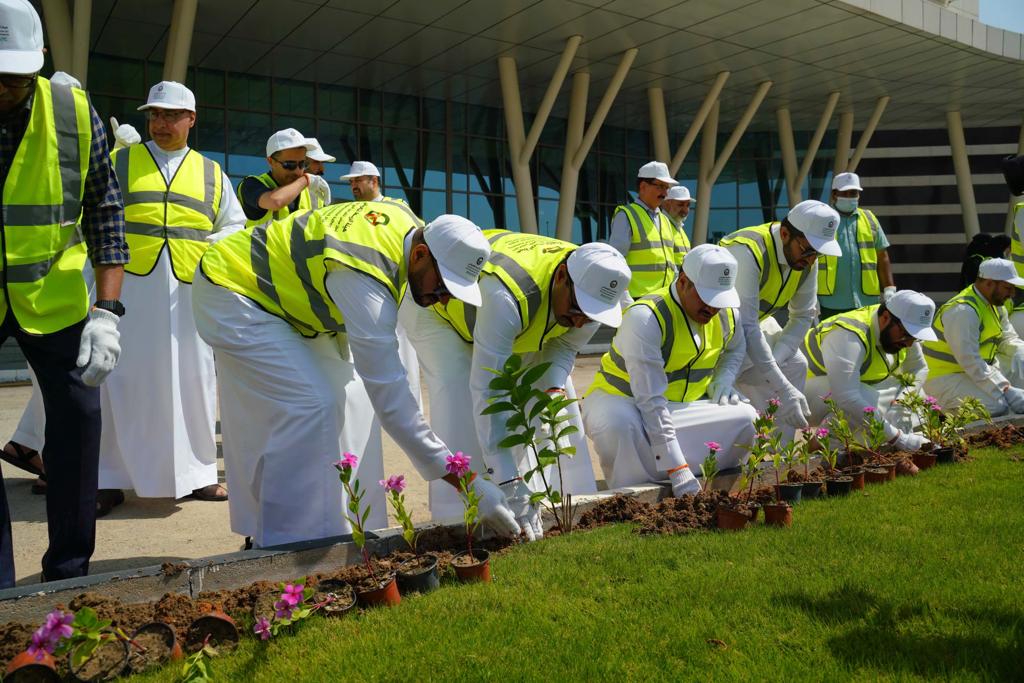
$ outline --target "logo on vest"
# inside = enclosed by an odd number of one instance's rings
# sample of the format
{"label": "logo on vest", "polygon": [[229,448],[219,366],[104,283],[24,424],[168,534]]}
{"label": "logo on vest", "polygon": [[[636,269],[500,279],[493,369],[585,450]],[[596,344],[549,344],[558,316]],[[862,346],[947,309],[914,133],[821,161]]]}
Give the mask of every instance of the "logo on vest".
{"label": "logo on vest", "polygon": [[390,219],[387,214],[375,211],[370,211],[364,214],[364,218],[374,226],[378,226],[389,225]]}

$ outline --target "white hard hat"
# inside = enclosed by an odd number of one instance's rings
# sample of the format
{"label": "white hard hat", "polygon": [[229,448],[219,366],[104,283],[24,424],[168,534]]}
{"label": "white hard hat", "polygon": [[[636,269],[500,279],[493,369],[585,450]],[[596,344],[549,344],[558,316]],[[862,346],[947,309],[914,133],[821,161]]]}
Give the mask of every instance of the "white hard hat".
{"label": "white hard hat", "polygon": [[620,327],[622,321],[621,300],[628,287],[631,276],[631,272],[622,254],[606,243],[592,242],[581,246],[572,252],[567,260],[568,273],[573,284],[576,300],[580,309],[590,319],[614,328]]}
{"label": "white hard hat", "polygon": [[380,177],[380,173],[378,169],[373,163],[366,161],[355,161],[351,164],[349,173],[341,176],[340,180],[349,180],[356,177],[367,176],[371,176]]}
{"label": "white hard hat", "polygon": [[151,87],[146,103],[136,109],[141,111],[153,108],[179,110],[196,111],[196,103],[194,95],[191,90],[181,83],[170,81],[162,81]]}
{"label": "white hard hat", "polygon": [[716,308],[736,308],[740,306],[739,296],[735,289],[736,276],[738,268],[736,259],[724,247],[710,244],[701,244],[689,251],[684,257],[682,268],[685,275],[693,283],[700,298],[708,306]]}
{"label": "white hard hat", "polygon": [[336,161],[336,158],[330,155],[326,154],[315,137],[307,138],[308,142],[315,146],[307,151],[307,157],[320,162],[332,163]]}
{"label": "white hard hat", "polygon": [[813,249],[822,255],[838,257],[842,255],[841,249],[835,238],[840,220],[838,212],[828,205],[817,200],[805,200],[796,205],[787,215],[787,220],[795,228],[804,234]]}
{"label": "white hard hat", "polygon": [[0,0],[0,73],[26,75],[38,73],[44,64],[44,41],[42,24],[39,15],[31,4],[26,0]]}
{"label": "white hard hat", "polygon": [[275,153],[279,151],[296,148],[305,148],[307,152],[313,148],[311,143],[297,130],[293,128],[287,128],[276,132],[269,137],[266,147],[266,156],[270,157]]}
{"label": "white hard hat", "polygon": [[848,172],[836,174],[833,179],[832,186],[832,190],[839,191],[853,190],[862,191],[863,189],[860,184],[859,177],[856,173]]}
{"label": "white hard hat", "polygon": [[923,294],[910,290],[902,290],[895,293],[885,302],[885,306],[892,315],[896,317],[909,334],[922,341],[937,341],[937,336],[932,327],[935,310],[935,304],[930,298]]}
{"label": "white hard hat", "polygon": [[456,298],[471,305],[481,306],[482,298],[478,282],[479,275],[490,254],[490,244],[480,228],[470,220],[459,216],[447,214],[438,217],[423,228],[423,238],[436,262],[446,288]]}
{"label": "white hard hat", "polygon": [[666,200],[689,201],[693,204],[697,203],[692,198],[687,187],[683,185],[676,185],[668,190],[666,197]]}
{"label": "white hard hat", "polygon": [[655,179],[663,182],[671,186],[675,186],[679,183],[672,178],[667,166],[664,162],[652,161],[645,164],[639,169],[637,177],[640,179]]}
{"label": "white hard hat", "polygon": [[984,279],[988,279],[1007,282],[1019,287],[1024,287],[1024,278],[1019,277],[1014,263],[1007,259],[995,258],[983,260],[979,267],[978,277]]}

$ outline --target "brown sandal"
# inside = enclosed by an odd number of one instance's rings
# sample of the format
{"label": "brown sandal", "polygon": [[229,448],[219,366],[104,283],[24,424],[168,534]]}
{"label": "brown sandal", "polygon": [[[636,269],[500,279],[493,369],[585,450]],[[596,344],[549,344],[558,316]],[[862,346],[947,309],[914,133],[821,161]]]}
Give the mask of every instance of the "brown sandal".
{"label": "brown sandal", "polygon": [[196,489],[188,496],[197,500],[216,502],[228,501],[228,496],[227,489],[219,483],[215,483]]}
{"label": "brown sandal", "polygon": [[[26,448],[20,444],[10,440],[0,451],[0,459],[12,465],[37,476],[43,475],[43,468],[32,463],[32,460],[39,455],[38,451]],[[13,448],[14,453],[9,452],[8,447]]]}

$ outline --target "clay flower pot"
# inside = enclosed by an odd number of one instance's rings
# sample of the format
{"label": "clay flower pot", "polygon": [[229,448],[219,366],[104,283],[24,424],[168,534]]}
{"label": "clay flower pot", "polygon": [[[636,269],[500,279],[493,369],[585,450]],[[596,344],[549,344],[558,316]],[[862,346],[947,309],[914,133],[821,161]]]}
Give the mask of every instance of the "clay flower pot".
{"label": "clay flower pot", "polygon": [[815,481],[809,481],[803,482],[801,497],[804,500],[808,500],[818,498],[822,490],[823,482],[819,480]]}
{"label": "clay flower pot", "polygon": [[750,512],[750,519],[749,521],[751,524],[756,522],[759,514],[763,506],[759,503],[751,501],[745,501],[745,505],[749,508]]}
{"label": "clay flower pot", "polygon": [[397,578],[400,590],[404,594],[416,592],[425,593],[437,589],[440,584],[438,569],[438,560],[436,556],[429,554],[425,554],[403,562],[397,569]]}
{"label": "clay flower pot", "polygon": [[936,457],[936,464],[950,464],[954,463],[954,459],[955,449],[952,447],[943,447],[932,450],[932,452]]}
{"label": "clay flower pot", "polygon": [[915,476],[919,473],[919,469],[911,459],[907,458],[896,463],[895,472],[897,476]]}
{"label": "clay flower pot", "polygon": [[803,483],[791,483],[787,482],[776,486],[776,493],[779,500],[793,504],[799,503],[801,499],[803,488]]}
{"label": "clay flower pot", "polygon": [[719,505],[717,509],[717,528],[725,530],[739,530],[744,528],[750,520],[750,516],[741,511]]}
{"label": "clay flower pot", "polygon": [[852,478],[851,490],[863,490],[865,486],[865,470],[861,467],[853,467],[855,468],[850,468],[845,472],[843,474]]}
{"label": "clay flower pot", "polygon": [[185,640],[185,649],[189,652],[196,652],[202,648],[207,636],[211,636],[208,643],[219,650],[229,651],[234,649],[239,641],[239,633],[234,620],[221,610],[215,609],[193,621],[188,628]]}
{"label": "clay flower pot", "polygon": [[151,622],[140,627],[130,636],[128,665],[131,673],[138,673],[172,660],[179,660],[183,658],[183,653],[181,645],[178,641],[175,629],[169,624],[161,622]]}
{"label": "clay flower pot", "polygon": [[357,589],[358,600],[364,607],[387,606],[393,606],[398,605],[401,601],[401,596],[398,589],[396,578],[394,574],[388,574],[384,579],[377,587],[366,590]]}
{"label": "clay flower pot", "polygon": [[852,489],[853,478],[848,476],[840,476],[825,480],[826,488],[828,496],[837,496],[848,495]]}
{"label": "clay flower pot", "polygon": [[37,682],[41,683],[52,682],[56,683],[62,680],[56,671],[56,662],[50,654],[44,652],[38,662],[35,656],[27,651],[23,651],[7,663],[3,680],[6,682],[19,683]]}
{"label": "clay flower pot", "polygon": [[913,454],[913,463],[921,470],[929,469],[935,465],[937,457],[934,452],[927,452],[919,451]]}
{"label": "clay flower pot", "polygon": [[489,561],[489,551],[478,548],[474,548],[471,556],[467,550],[456,555],[452,562],[452,566],[458,578],[461,583],[482,582],[492,582]]}
{"label": "clay flower pot", "polygon": [[323,602],[329,595],[335,599],[321,609],[326,616],[335,617],[340,617],[354,612],[357,604],[357,595],[352,586],[343,581],[335,579],[328,579],[321,582],[317,585],[313,600],[318,603]]}
{"label": "clay flower pot", "polygon": [[792,506],[785,502],[781,503],[776,503],[765,505],[765,523],[770,526],[789,527],[792,523]]}
{"label": "clay flower pot", "polygon": [[870,466],[875,469],[880,469],[886,471],[886,481],[894,481],[896,477],[896,465],[893,463],[875,463]]}
{"label": "clay flower pot", "polygon": [[127,671],[129,659],[128,644],[122,640],[117,639],[102,641],[93,652],[91,656],[76,669],[72,665],[74,650],[68,654],[68,667],[72,679],[84,683],[113,680],[119,677]]}
{"label": "clay flower pot", "polygon": [[865,481],[869,484],[882,483],[888,481],[888,472],[884,469],[871,467],[865,470]]}

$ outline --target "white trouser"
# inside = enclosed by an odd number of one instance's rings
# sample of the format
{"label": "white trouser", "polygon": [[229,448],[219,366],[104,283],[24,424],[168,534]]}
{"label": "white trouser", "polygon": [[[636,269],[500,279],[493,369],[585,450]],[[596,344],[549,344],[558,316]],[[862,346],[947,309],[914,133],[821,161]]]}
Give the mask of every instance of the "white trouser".
{"label": "white trouser", "polygon": [[[735,384],[736,388],[750,400],[753,407],[759,411],[765,410],[770,399],[778,397],[776,391],[769,385],[769,381],[759,369],[755,367],[748,355],[745,359]],[[807,377],[808,364],[801,350],[797,349],[788,359],[779,364],[779,368],[784,377],[798,390],[803,393]],[[759,324],[769,346],[773,349],[781,336],[783,329],[774,318],[768,318]],[[795,428],[779,424],[778,429],[786,441],[793,440],[795,433]]]}
{"label": "white trouser", "polygon": [[[584,399],[583,414],[588,433],[597,452],[609,487],[613,488],[666,480],[665,465],[656,463],[640,412],[633,398],[594,391]],[[701,477],[701,466],[708,454],[705,442],[714,441],[723,446],[715,458],[718,471],[738,467],[747,461],[754,432],[753,422],[757,412],[748,404],[720,406],[705,399],[687,403],[669,402],[668,406],[675,429],[676,437],[688,465],[695,476]]]}
{"label": "white trouser", "polygon": [[[861,384],[861,390],[868,402],[862,407],[873,406],[885,420],[902,431],[911,431],[917,421],[903,405],[893,403],[900,389],[899,381],[894,378],[889,378],[874,385]],[[810,427],[817,427],[828,415],[828,409],[821,397],[830,392],[830,386],[827,376],[807,378],[805,392],[811,413],[811,417],[808,421]],[[846,415],[850,425],[855,429],[863,419],[862,411],[855,415]]]}
{"label": "white trouser", "polygon": [[1009,321],[1016,332],[1021,338],[1024,338],[1024,311],[1015,311],[1009,315]]}
{"label": "white trouser", "polygon": [[356,473],[366,493],[363,503],[373,506],[367,529],[386,527],[386,510],[383,490],[376,484],[383,476],[381,433],[365,390],[351,363],[342,357],[335,338],[325,334],[313,339],[304,338],[289,324],[229,290],[213,284],[198,272],[193,287],[193,303],[198,333],[214,348],[221,398],[221,421],[232,530],[251,537],[261,547],[350,533],[350,527],[343,517],[347,501],[332,463],[349,451],[361,457]]}
{"label": "white trouser", "polygon": [[[473,346],[463,340],[452,328],[432,311],[418,306],[406,296],[399,310],[399,318],[416,350],[429,396],[431,427],[452,452],[461,451],[475,457],[483,451],[476,432],[475,413],[469,388]],[[573,403],[567,409],[572,418],[567,424],[575,425],[579,431],[568,439],[577,448],[573,458],[563,458],[562,467],[565,483],[564,488],[553,466],[545,475],[552,487],[565,493],[584,494],[596,492],[596,484],[578,403]],[[461,517],[464,508],[456,490],[444,481],[430,481],[430,508],[434,519],[439,520]],[[527,463],[526,449],[519,452],[518,467],[520,474],[533,466]],[[567,378],[565,388],[568,398],[576,398],[576,393],[571,378]],[[543,490],[541,477],[534,477],[529,484],[533,490]],[[535,362],[535,354],[526,354],[524,364]]]}
{"label": "white trouser", "polygon": [[1008,413],[1008,407],[1004,400],[997,400],[987,391],[983,391],[963,372],[949,374],[927,379],[924,386],[925,392],[936,399],[944,410],[952,410],[956,409],[962,398],[970,396],[979,399],[993,417]]}

